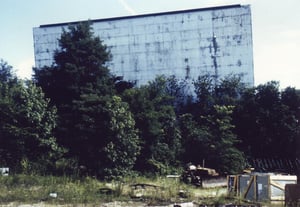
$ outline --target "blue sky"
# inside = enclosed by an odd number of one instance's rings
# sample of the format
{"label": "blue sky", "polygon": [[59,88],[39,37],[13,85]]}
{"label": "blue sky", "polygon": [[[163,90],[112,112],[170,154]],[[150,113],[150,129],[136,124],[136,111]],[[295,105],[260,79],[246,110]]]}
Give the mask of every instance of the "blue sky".
{"label": "blue sky", "polygon": [[34,57],[32,28],[44,24],[48,24],[75,21],[133,15],[138,14],[152,13],[176,10],[197,8],[235,4],[250,4],[252,9],[254,57],[255,85],[267,82],[273,80],[279,81],[281,88],[291,86],[300,89],[300,0],[294,0],[277,1],[271,0],[167,0],[1,0],[0,26],[0,58],[4,60],[14,67],[19,77],[24,78],[30,78],[32,66],[34,66]]}

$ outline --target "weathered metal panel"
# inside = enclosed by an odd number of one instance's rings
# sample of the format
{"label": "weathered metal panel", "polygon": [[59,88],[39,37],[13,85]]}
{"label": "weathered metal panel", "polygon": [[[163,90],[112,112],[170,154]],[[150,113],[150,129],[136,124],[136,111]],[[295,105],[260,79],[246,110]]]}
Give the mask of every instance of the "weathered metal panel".
{"label": "weathered metal panel", "polygon": [[[158,75],[175,75],[181,79],[192,79],[202,74],[207,73],[218,76],[220,79],[229,74],[244,74],[243,81],[250,86],[254,85],[253,57],[252,40],[251,15],[250,6],[239,6],[234,6],[205,9],[182,11],[159,14],[145,15],[127,18],[116,18],[104,20],[94,20],[92,25],[95,35],[99,36],[109,48],[113,56],[113,60],[109,63],[109,67],[114,74],[122,76],[127,80],[136,81],[138,85],[146,84],[149,80],[153,80]],[[66,28],[68,23],[56,25],[46,25],[39,27],[33,29],[34,39],[34,47],[36,67],[41,67],[45,65],[50,65],[53,61],[53,51],[59,47],[57,41],[60,36],[62,31],[62,27]]]}
{"label": "weathered metal panel", "polygon": [[[269,197],[270,192],[269,188],[270,184],[269,176],[267,175],[262,175],[260,176],[256,176],[256,187],[257,201],[269,201],[270,199],[270,195]],[[272,198],[271,199],[272,201]]]}

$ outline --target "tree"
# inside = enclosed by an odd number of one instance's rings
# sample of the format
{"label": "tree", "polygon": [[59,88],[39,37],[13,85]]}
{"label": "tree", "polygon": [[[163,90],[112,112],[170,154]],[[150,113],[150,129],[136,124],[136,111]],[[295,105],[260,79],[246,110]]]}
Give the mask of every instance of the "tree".
{"label": "tree", "polygon": [[[55,61],[51,67],[47,67],[35,69],[35,80],[43,89],[53,105],[57,106],[58,110],[58,126],[56,132],[59,142],[69,150],[68,157],[78,159],[78,165],[83,165],[87,167],[90,174],[100,175],[104,176],[102,168],[109,172],[109,167],[117,168],[119,174],[127,172],[131,168],[132,164],[139,152],[138,140],[131,115],[126,106],[116,94],[115,82],[116,78],[111,74],[105,64],[110,60],[111,56],[107,48],[98,37],[94,37],[91,26],[88,22],[84,22],[77,25],[70,26],[68,31],[64,30],[59,41],[60,48],[55,52],[54,57]],[[124,145],[121,150],[117,150],[112,155],[111,146]],[[112,127],[113,119],[119,122],[117,126]],[[124,132],[128,134],[126,142],[124,142]],[[124,111],[121,113],[113,113],[113,110],[120,111]],[[115,156],[122,157],[123,159],[114,159]],[[119,126],[127,126],[121,130]],[[131,157],[124,156],[124,154],[130,155]],[[125,160],[127,166],[125,169]]]}
{"label": "tree", "polygon": [[135,88],[125,91],[124,95],[124,100],[128,103],[136,121],[136,126],[139,132],[142,142],[141,154],[138,158],[136,167],[140,170],[154,170],[162,172],[169,166],[173,166],[177,163],[181,148],[181,138],[180,131],[178,126],[175,112],[173,106],[173,99],[167,92],[167,82],[164,76],[160,76],[148,84],[139,88]]}
{"label": "tree", "polygon": [[298,94],[296,89],[291,87],[286,87],[281,93],[281,97],[282,103],[288,107],[289,107],[289,109],[295,113],[299,110],[300,102],[300,95]]}
{"label": "tree", "polygon": [[106,156],[107,166],[103,171],[106,171],[106,175],[113,176],[120,176],[125,174],[132,169],[140,152],[140,140],[138,136],[137,130],[135,130],[135,122],[131,113],[129,110],[128,103],[122,102],[121,98],[117,96],[113,96],[111,102],[109,102],[107,108],[111,118],[109,124],[109,136],[106,144],[104,150]]}
{"label": "tree", "polygon": [[201,164],[204,162],[206,167],[214,168],[221,173],[240,173],[245,166],[245,159],[243,153],[235,146],[239,141],[236,135],[232,131],[234,127],[231,122],[231,115],[234,107],[230,106],[224,106],[214,105],[214,112],[206,116],[201,116],[202,121],[200,122],[190,114],[185,114],[180,117],[180,123],[184,149],[183,158],[184,162],[188,163]]}
{"label": "tree", "polygon": [[[192,114],[187,113],[180,116],[179,119],[181,134],[183,138],[182,140],[183,150],[182,156],[181,158],[184,163],[188,163],[201,164],[210,157],[209,144],[210,142],[213,138],[209,128],[208,127],[204,125],[200,125],[195,119]],[[210,165],[210,163],[207,164]],[[209,166],[212,167],[214,166]]]}
{"label": "tree", "polygon": [[237,135],[241,141],[239,148],[249,157],[255,156],[254,151],[257,146],[260,146],[259,139],[259,133],[258,128],[259,130],[260,125],[257,121],[258,111],[258,104],[256,101],[256,92],[255,88],[247,88],[241,95],[239,102],[234,110],[233,117],[233,123],[235,126],[234,130]]}
{"label": "tree", "polygon": [[174,108],[177,115],[185,113],[185,110],[187,110],[185,106],[190,105],[193,101],[194,97],[190,93],[189,88],[191,85],[185,80],[180,80],[175,77],[175,76],[172,76],[168,77],[164,77],[164,78],[166,82],[166,94],[168,94],[171,98],[172,96],[172,102],[171,102]]}
{"label": "tree", "polygon": [[217,85],[215,82],[215,77],[208,75],[204,75],[199,77],[194,83],[195,88],[195,92],[197,96],[196,104],[194,104],[194,108],[196,108],[193,113],[198,113],[198,115],[203,115],[211,113],[211,110],[214,110],[213,105],[236,105],[241,95],[245,89],[245,84],[243,84],[241,80],[241,76],[233,75],[229,75],[219,81]]}
{"label": "tree", "polygon": [[256,158],[280,158],[295,159],[295,152],[296,140],[299,133],[299,127],[297,121],[297,112],[299,105],[299,97],[294,89],[288,88],[281,92],[280,91],[278,82],[272,81],[265,84],[262,84],[254,88],[246,90],[241,96],[240,103],[235,112],[234,118],[234,122],[236,126],[236,132],[242,141],[241,146],[244,151],[250,156]]}
{"label": "tree", "polygon": [[216,83],[215,82],[215,78],[209,75],[198,76],[198,79],[194,82],[195,92],[197,98],[195,104],[187,105],[190,109],[185,111],[189,112],[180,117],[181,130],[182,134],[185,152],[183,157],[186,162],[196,162],[196,164],[201,164],[204,159],[206,164],[209,167],[215,168],[221,172],[226,173],[240,172],[245,164],[244,154],[237,148],[239,141],[239,139],[234,132],[234,126],[232,123],[232,116],[233,110],[237,104],[240,97],[245,88],[239,76],[228,76]]}
{"label": "tree", "polygon": [[12,66],[8,65],[7,62],[6,62],[2,59],[0,59],[0,82],[2,83],[11,81],[16,78],[13,72],[13,70]]}
{"label": "tree", "polygon": [[192,112],[195,116],[197,113],[197,116],[208,114],[210,113],[210,111],[215,103],[216,102],[215,91],[214,77],[213,77],[209,75],[204,75],[198,77],[197,81],[194,82],[195,90],[195,92],[197,96],[197,100],[193,107],[193,108],[197,108]]}
{"label": "tree", "polygon": [[214,105],[215,113],[206,117],[203,117],[207,122],[209,128],[213,138],[209,140],[209,146],[208,151],[210,155],[207,159],[209,163],[210,163],[219,171],[225,173],[237,173],[241,172],[244,168],[246,163],[245,160],[244,155],[241,151],[237,149],[236,145],[239,141],[236,135],[233,131],[234,126],[231,122],[233,121],[231,116],[233,112],[234,106],[224,106]]}
{"label": "tree", "polygon": [[60,49],[56,50],[54,56],[55,63],[50,67],[38,68],[34,68],[34,78],[38,84],[42,87],[46,95],[50,98],[52,103],[58,107],[58,110],[65,105],[71,104],[73,100],[78,99],[82,93],[85,93],[85,90],[94,90],[101,94],[114,94],[114,78],[109,71],[105,64],[110,60],[111,56],[107,48],[98,37],[94,37],[90,23],[84,22],[86,23],[81,23],[75,26],[74,25],[69,27],[69,31],[64,30],[59,41]]}
{"label": "tree", "polygon": [[238,102],[241,96],[241,95],[246,88],[244,83],[243,83],[241,79],[243,77],[240,75],[229,75],[219,81],[221,82],[216,86],[215,90],[216,98],[216,103],[219,105],[237,105]]}
{"label": "tree", "polygon": [[2,67],[1,74],[5,74],[6,81],[0,83],[0,115],[1,119],[0,124],[0,162],[7,165],[13,169],[18,170],[29,170],[32,172],[42,172],[44,173],[51,168],[55,167],[55,161],[58,160],[64,151],[57,143],[55,137],[53,137],[53,130],[56,125],[56,108],[49,106],[49,100],[45,98],[42,90],[30,81],[23,82],[13,77],[10,65],[5,72],[5,67]]}

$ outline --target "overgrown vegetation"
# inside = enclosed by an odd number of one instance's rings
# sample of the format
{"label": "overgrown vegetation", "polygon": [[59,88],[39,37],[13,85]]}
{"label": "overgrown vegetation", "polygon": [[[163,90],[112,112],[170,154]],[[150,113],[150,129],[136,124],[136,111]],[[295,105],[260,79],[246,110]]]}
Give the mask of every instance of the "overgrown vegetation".
{"label": "overgrown vegetation", "polygon": [[[154,205],[161,204],[165,204],[188,201],[193,201],[201,203],[205,199],[206,204],[216,202],[216,199],[225,199],[226,195],[219,189],[201,189],[185,185],[177,180],[164,177],[155,177],[151,178],[141,177],[126,177],[118,181],[106,182],[100,181],[94,178],[88,177],[77,179],[69,177],[44,176],[28,175],[21,174],[17,175],[4,176],[0,177],[0,204],[6,204],[14,202],[25,203],[36,203],[43,202],[51,204],[96,204],[115,201],[120,201],[127,202],[132,201],[141,202]],[[216,197],[214,200],[212,196]]]}
{"label": "overgrown vegetation", "polygon": [[[215,82],[215,77],[204,75],[197,77],[191,84],[184,80],[178,80],[174,77],[159,77],[145,85],[138,87],[110,73],[107,63],[112,58],[107,48],[98,37],[94,37],[90,23],[81,23],[64,30],[59,41],[60,47],[54,54],[53,66],[34,69],[33,81],[23,81],[15,77],[10,66],[2,60],[0,66],[0,166],[10,167],[12,173],[64,176],[94,176],[100,179],[112,179],[117,180],[133,172],[145,174],[168,174],[190,162],[201,165],[204,161],[206,167],[214,168],[221,174],[241,172],[247,165],[247,161],[256,158],[278,158],[295,160],[299,133],[299,117],[300,97],[295,88],[288,87],[280,92],[278,82],[273,81],[251,88],[244,85],[239,75],[232,75]],[[85,194],[80,190],[77,194]]]}
{"label": "overgrown vegetation", "polygon": [[[214,206],[228,204],[251,206],[257,206],[253,203],[250,203],[238,197],[227,196],[226,189],[221,187],[215,188],[199,188],[179,182],[177,179],[156,176],[149,178],[142,176],[129,176],[125,177],[121,180],[108,182],[100,181],[94,178],[90,177],[75,178],[63,176],[42,176],[18,174],[18,175],[0,176],[0,204],[4,206],[6,205],[13,206],[19,203],[26,204],[35,204],[42,203],[48,205],[59,205],[78,206],[82,205],[87,206],[94,206],[118,201],[120,206],[128,206],[163,205],[167,205],[176,203],[193,202],[207,206]],[[283,205],[266,204],[263,206],[281,206]]]}

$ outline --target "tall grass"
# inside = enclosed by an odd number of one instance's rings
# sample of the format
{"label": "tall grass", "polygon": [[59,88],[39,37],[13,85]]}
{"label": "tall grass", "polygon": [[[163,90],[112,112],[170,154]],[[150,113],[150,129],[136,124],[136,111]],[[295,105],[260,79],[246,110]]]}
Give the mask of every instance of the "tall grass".
{"label": "tall grass", "polygon": [[3,203],[13,202],[34,203],[43,201],[53,203],[80,203],[95,202],[106,198],[99,194],[99,190],[104,184],[94,179],[88,177],[83,179],[75,179],[68,177],[40,176],[18,175],[12,175],[10,176],[0,176],[0,202]]}
{"label": "tall grass", "polygon": [[93,204],[114,201],[126,201],[133,200],[142,201],[148,204],[156,205],[160,204],[190,201],[195,201],[199,202],[206,198],[214,197],[215,201],[211,202],[222,202],[223,197],[218,194],[218,190],[214,189],[201,189],[181,183],[178,179],[172,179],[158,176],[150,178],[135,176],[129,176],[121,180],[110,182],[100,181],[91,177],[79,178],[47,176],[25,175],[18,175],[0,176],[0,204],[4,204],[12,202],[27,203],[29,204],[43,202],[53,204]]}

